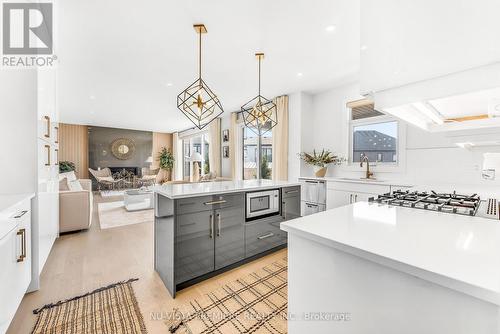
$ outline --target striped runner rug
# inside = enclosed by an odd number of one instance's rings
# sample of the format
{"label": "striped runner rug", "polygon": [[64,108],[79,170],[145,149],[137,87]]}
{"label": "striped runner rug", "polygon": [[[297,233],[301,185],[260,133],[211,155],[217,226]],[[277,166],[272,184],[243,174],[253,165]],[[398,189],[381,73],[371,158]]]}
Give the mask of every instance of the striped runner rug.
{"label": "striped runner rug", "polygon": [[181,334],[197,334],[220,333],[226,334],[239,333],[254,333],[259,334],[264,333],[283,334],[287,333],[287,259],[285,258],[244,277],[240,278],[235,281],[207,294],[204,298],[195,299],[174,310],[171,314],[171,318],[166,321],[170,333]]}
{"label": "striped runner rug", "polygon": [[39,315],[32,333],[35,334],[58,333],[92,334],[97,333],[117,333],[142,334],[147,333],[146,328],[133,290],[132,283],[138,279],[130,279],[130,280],[116,283],[70,299],[46,305],[32,312]]}

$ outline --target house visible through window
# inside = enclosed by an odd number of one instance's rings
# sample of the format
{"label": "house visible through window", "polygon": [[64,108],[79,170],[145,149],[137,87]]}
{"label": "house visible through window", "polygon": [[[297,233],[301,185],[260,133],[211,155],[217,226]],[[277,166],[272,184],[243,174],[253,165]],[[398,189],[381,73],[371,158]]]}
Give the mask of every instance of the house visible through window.
{"label": "house visible through window", "polygon": [[245,127],[242,128],[243,135],[243,179],[256,179],[260,178],[265,179],[272,179],[272,133],[271,131],[265,134],[260,138],[252,131]]}
{"label": "house visible through window", "polygon": [[350,159],[352,163],[360,162],[363,156],[367,156],[370,162],[390,163],[395,164],[398,162],[398,122],[392,118],[387,116],[373,108],[373,103],[365,102],[362,100],[347,104],[351,109],[350,134],[351,150],[351,155]]}
{"label": "house visible through window", "polygon": [[210,172],[209,159],[209,142],[207,133],[202,133],[182,140],[183,154],[183,174],[184,180],[189,180],[193,173],[193,162],[191,159],[192,154],[195,152],[200,153],[202,160],[197,162],[200,168],[200,175],[204,175]]}

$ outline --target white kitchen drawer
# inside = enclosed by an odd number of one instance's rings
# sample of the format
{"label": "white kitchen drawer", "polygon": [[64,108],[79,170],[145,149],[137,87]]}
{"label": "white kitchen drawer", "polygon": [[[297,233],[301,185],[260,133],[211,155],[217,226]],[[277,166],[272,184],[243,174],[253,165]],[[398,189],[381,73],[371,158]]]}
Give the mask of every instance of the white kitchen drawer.
{"label": "white kitchen drawer", "polygon": [[304,201],[302,201],[301,204],[301,214],[302,216],[306,216],[314,214],[320,212],[325,211],[326,207],[326,205],[321,204],[311,203]]}
{"label": "white kitchen drawer", "polygon": [[381,194],[385,193],[390,192],[391,188],[389,184],[384,185],[380,184],[363,183],[359,183],[339,182],[332,181],[327,183],[327,189],[347,191],[348,192],[362,193],[375,194]]}

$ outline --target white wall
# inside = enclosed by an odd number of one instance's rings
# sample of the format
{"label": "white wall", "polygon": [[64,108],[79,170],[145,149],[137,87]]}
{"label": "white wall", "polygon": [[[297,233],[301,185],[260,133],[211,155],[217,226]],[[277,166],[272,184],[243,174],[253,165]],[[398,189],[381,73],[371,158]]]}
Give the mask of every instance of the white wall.
{"label": "white wall", "polygon": [[[374,168],[376,175],[382,179],[397,179],[404,180],[418,184],[448,183],[453,184],[490,185],[500,185],[500,167],[497,173],[497,181],[482,180],[481,175],[484,153],[491,152],[500,152],[500,147],[478,147],[469,151],[456,146],[449,134],[439,133],[430,133],[409,125],[406,132],[406,167],[396,172],[381,172]],[[348,130],[347,126],[348,118],[346,102],[360,98],[358,82],[333,89],[312,96],[312,107],[311,124],[304,123],[303,131],[313,136],[310,147],[308,141],[301,144],[303,148],[320,150],[324,148],[336,153],[347,155]],[[330,166],[327,176],[361,177],[364,169],[360,168],[356,171],[337,166]],[[311,167],[301,171],[301,176],[312,176],[313,172]]]}
{"label": "white wall", "polygon": [[0,189],[0,194],[36,192],[36,184],[37,148],[36,136],[32,134],[37,132],[37,70],[0,70],[0,112],[1,116],[0,127],[0,141],[2,145],[2,150],[0,156],[0,174],[2,178]]}
{"label": "white wall", "polygon": [[311,126],[313,125],[312,120],[313,109],[312,104],[312,95],[302,92],[289,94],[289,131],[288,176],[289,181],[294,181],[305,172],[305,166],[298,157],[301,152],[311,150],[313,147],[313,136],[310,130]]}

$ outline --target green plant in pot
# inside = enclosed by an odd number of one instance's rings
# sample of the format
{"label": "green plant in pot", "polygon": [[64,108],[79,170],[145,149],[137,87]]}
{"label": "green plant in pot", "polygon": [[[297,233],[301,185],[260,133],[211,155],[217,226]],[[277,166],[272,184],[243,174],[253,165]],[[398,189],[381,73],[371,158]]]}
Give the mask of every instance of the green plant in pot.
{"label": "green plant in pot", "polygon": [[76,168],[74,163],[69,161],[63,161],[59,162],[59,171],[60,173],[64,173],[68,172],[75,171]]}
{"label": "green plant in pot", "polygon": [[299,154],[300,159],[304,161],[307,164],[313,166],[316,177],[324,177],[326,174],[328,165],[331,164],[339,165],[345,161],[346,159],[333,154],[333,153],[328,150],[323,149],[320,154],[314,150],[312,154],[303,152]]}
{"label": "green plant in pot", "polygon": [[158,156],[160,171],[162,174],[161,178],[162,182],[166,180],[170,179],[170,175],[172,170],[174,166],[175,159],[171,150],[166,148],[167,147],[163,147],[160,151]]}

